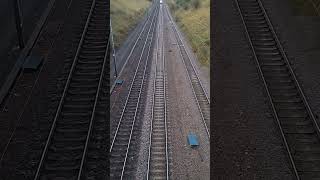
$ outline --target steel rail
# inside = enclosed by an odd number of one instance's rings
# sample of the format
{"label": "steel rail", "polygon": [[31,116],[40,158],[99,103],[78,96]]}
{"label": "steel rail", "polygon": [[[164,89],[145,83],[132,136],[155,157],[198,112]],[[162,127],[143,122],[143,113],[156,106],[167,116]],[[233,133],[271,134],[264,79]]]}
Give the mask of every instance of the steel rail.
{"label": "steel rail", "polygon": [[[121,116],[119,121],[117,127],[116,131],[115,131],[111,146],[110,147],[109,152],[111,153],[113,149],[116,138],[118,134],[119,129],[122,122],[123,117],[125,112],[125,110],[128,104],[129,98],[132,92],[132,88],[134,83],[136,79],[136,76],[138,72],[142,59],[146,45],[149,39],[148,38],[151,31],[152,27],[154,23],[154,20],[156,16],[157,9],[154,9],[155,12],[152,19],[152,23],[150,25],[147,35],[147,37],[144,43],[141,55],[140,55],[138,64],[132,81],[130,87],[129,91],[129,95],[127,96],[125,104],[122,110]],[[133,131],[135,121],[140,99],[141,91],[144,84],[144,79],[148,62],[149,54],[151,47],[152,43],[150,43],[149,49],[148,51],[146,63],[144,68],[143,75],[142,84],[140,85],[139,92],[138,101],[135,106],[135,114],[133,118],[132,126],[130,132],[129,138],[127,146],[125,158],[122,169],[121,176],[121,180],[123,177],[127,159]],[[153,36],[153,32],[150,34],[152,35],[151,40],[152,41]]]}
{"label": "steel rail", "polygon": [[90,120],[89,129],[88,131],[85,145],[82,157],[79,171],[77,179],[80,180],[81,178],[82,171],[83,167],[87,152],[89,142],[91,133],[92,131],[93,122],[94,120],[97,103],[99,98],[100,90],[103,79],[104,74],[105,66],[107,59],[107,58],[109,47],[110,38],[109,37],[108,42],[106,48],[106,50],[104,58],[103,63],[99,80],[99,83],[96,92],[95,100],[94,105],[91,116]]}
{"label": "steel rail", "polygon": [[[168,148],[168,135],[167,118],[167,108],[166,95],[167,97],[166,88],[166,67],[165,69],[166,65],[164,50],[164,43],[162,43],[162,47],[163,61],[163,65],[164,71],[163,69],[164,75],[164,105],[165,111],[164,109],[165,115],[165,134],[166,154],[167,176],[167,180],[169,180],[169,165]],[[162,12],[162,25],[164,24],[163,21],[164,23],[163,17],[164,17]],[[163,10],[163,6],[162,4],[162,8]],[[164,38],[163,41],[161,42],[164,42]]]}
{"label": "steel rail", "polygon": [[[166,90],[166,68],[165,70],[166,64],[164,52],[164,43],[162,43],[162,47],[163,61],[163,65],[164,71],[163,69],[164,75],[164,100],[165,100],[164,102],[165,106],[164,104],[165,111],[164,109],[165,115],[165,139],[166,143],[165,141],[166,147],[166,162],[167,168],[166,166],[167,170],[167,180],[169,179],[169,165],[168,148],[168,135],[167,118],[167,112],[166,95],[167,97]],[[162,25],[164,24],[163,21],[164,23],[163,17],[164,17],[162,12]],[[163,6],[162,4],[162,8],[163,10]],[[163,40],[162,42],[164,42]]]}
{"label": "steel rail", "polygon": [[[134,76],[129,89],[129,93],[126,99],[125,104],[122,110],[120,119],[118,123],[116,131],[114,135],[113,140],[111,144],[111,146],[109,150],[109,152],[111,152],[113,147],[114,142],[120,126],[124,113],[127,106],[128,101],[131,93],[134,81],[135,81],[136,75],[138,71],[142,58],[146,43],[147,43],[148,39],[147,37],[146,40],[145,40],[142,52],[140,56],[138,64],[136,69],[135,72]],[[151,29],[152,23],[149,28],[148,33],[149,34]]]}
{"label": "steel rail", "polygon": [[[167,97],[166,88],[166,67],[165,69],[166,65],[164,50],[164,37],[162,40],[162,51],[163,57],[162,55],[163,63],[164,81],[164,110],[165,116],[164,114],[165,128],[165,140],[166,148],[165,146],[166,152],[166,176],[167,180],[169,180],[169,165],[168,148],[168,135],[167,118],[167,108],[166,95]],[[162,25],[164,24],[163,13],[162,11]],[[160,6],[162,6],[161,11],[163,8],[163,4]],[[162,38],[163,36],[163,30],[162,32]]]}
{"label": "steel rail", "polygon": [[[151,146],[152,128],[153,124],[154,110],[153,112],[155,101],[154,103],[155,99],[155,95],[153,93],[153,96],[152,101],[153,101],[151,109],[153,110],[151,110],[151,114],[152,120],[150,122],[150,127],[149,142],[148,159],[147,166],[148,164],[147,169],[147,180],[149,180],[149,176],[150,164]],[[156,47],[157,51],[158,50],[159,44],[159,34],[157,34]],[[158,56],[158,51],[156,52],[155,61],[155,65],[157,66]],[[154,79],[153,87],[153,91],[155,91],[156,87],[156,82]],[[154,78],[156,78],[156,69],[157,67],[155,69]],[[158,22],[158,30],[160,29],[159,26],[160,26]]]}
{"label": "steel rail", "polygon": [[[163,9],[161,4],[160,7],[159,18],[158,29],[158,33],[157,40],[155,64],[156,66],[155,68],[153,88],[154,90],[153,95],[152,114],[152,118],[150,124],[149,146],[149,150],[147,166],[147,180],[149,180],[150,172],[150,166],[152,142],[153,126],[154,115],[154,111],[156,95],[156,86],[158,67],[158,61],[159,45],[160,27],[162,27],[163,27],[163,18],[162,9]],[[166,165],[166,179],[169,179],[169,165],[168,154],[167,127],[167,115],[166,94],[166,76],[164,50],[163,32],[162,30],[162,35],[161,52],[163,79],[163,88],[164,108],[164,115],[163,113],[164,119],[165,137]],[[161,18],[161,26],[160,25],[160,16]]]}
{"label": "steel rail", "polygon": [[[184,48],[188,56],[188,60],[189,59],[192,66],[192,70],[193,69],[200,84],[205,94],[205,96],[208,102],[210,103],[210,99],[206,92],[205,88],[204,88],[200,78],[199,79],[199,74],[197,70],[194,66],[195,66],[193,60],[192,62],[190,56],[191,56],[185,47],[185,45],[183,45],[183,49]],[[175,21],[174,22],[171,14],[171,12],[170,14],[167,5],[166,6],[167,12],[170,19],[182,43],[183,44],[183,39],[181,34],[180,31],[179,32],[176,24]]]}
{"label": "steel rail", "polygon": [[253,43],[251,39],[246,25],[241,11],[240,7],[238,3],[238,0],[235,0],[237,7],[238,10],[242,20],[243,25],[245,29],[246,35],[249,41],[250,45],[251,48],[255,58],[256,64],[257,64],[259,73],[263,81],[264,86],[266,90],[270,104],[271,104],[273,113],[277,121],[278,126],[281,134],[282,139],[287,150],[291,165],[293,168],[295,176],[298,179],[296,180],[300,180],[295,163],[294,162],[287,140],[286,140],[284,132],[281,126],[281,124],[278,115],[276,111],[275,105],[272,103],[272,99],[271,94],[268,87],[259,62],[254,48]]}
{"label": "steel rail", "polygon": [[305,96],[294,72],[287,57],[281,44],[277,36],[269,18],[260,0],[257,0],[261,9],[263,10],[265,17],[271,30],[280,49],[280,51],[284,58],[287,64],[291,74],[293,76],[294,80],[295,83],[298,88],[299,92],[302,97],[304,104],[305,105],[315,127],[318,135],[320,139],[320,130],[319,125],[316,120],[314,115],[307,100]]}
{"label": "steel rail", "polygon": [[[180,55],[183,60],[182,62],[183,62],[185,69],[188,75],[189,76],[187,76],[191,85],[193,94],[196,101],[196,103],[200,113],[202,121],[209,139],[210,139],[210,132],[206,122],[205,123],[205,118],[203,112],[203,111],[201,108],[199,100],[196,95],[195,89],[192,83],[192,81],[186,64],[184,60],[185,59],[182,54],[181,46],[183,46],[183,48],[185,48],[183,44],[182,38],[181,38],[174,21],[173,20],[170,14],[167,5],[166,8],[168,16],[172,23],[173,30],[177,39],[177,41],[180,40],[182,44],[183,45],[179,45],[179,43],[176,45],[178,46],[180,51],[179,52]],[[194,68],[188,53],[186,49],[183,50],[186,52],[186,53],[191,65],[192,65],[192,69],[193,69],[195,73],[195,77],[196,77],[203,91],[207,101],[210,106],[210,102],[208,98],[200,80]]]}
{"label": "steel rail", "polygon": [[133,47],[132,47],[130,52],[125,61],[125,63],[122,67],[119,73],[118,74],[118,75],[110,89],[110,94],[112,93],[114,88],[116,84],[115,82],[118,80],[122,73],[124,69],[124,68],[126,65],[134,50],[138,42],[141,38],[142,33],[143,33],[146,26],[147,23],[148,25],[148,22],[154,10],[152,8],[154,7],[151,7],[151,9],[148,15],[146,22],[144,24],[143,28],[139,34],[139,35],[135,42]]}
{"label": "steel rail", "polygon": [[80,41],[77,49],[76,54],[73,60],[72,66],[67,79],[62,96],[60,99],[59,105],[57,110],[55,114],[55,117],[52,124],[49,135],[48,136],[45,147],[42,154],[34,179],[34,180],[38,179],[39,173],[40,175],[40,170],[44,161],[44,159],[48,149],[54,129],[55,129],[57,120],[62,108],[64,101],[71,79],[76,63],[78,59],[78,56],[80,52],[81,47],[84,41],[84,38],[88,28],[89,24],[95,5],[96,0],[93,0],[92,3],[91,7],[85,26],[81,36],[81,40]]}

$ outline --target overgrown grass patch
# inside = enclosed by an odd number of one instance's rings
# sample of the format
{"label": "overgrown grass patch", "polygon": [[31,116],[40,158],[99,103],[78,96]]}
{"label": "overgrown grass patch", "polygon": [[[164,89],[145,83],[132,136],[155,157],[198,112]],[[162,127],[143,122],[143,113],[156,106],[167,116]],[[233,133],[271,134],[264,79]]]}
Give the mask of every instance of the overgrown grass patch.
{"label": "overgrown grass patch", "polygon": [[203,65],[208,66],[210,65],[210,4],[209,0],[168,0],[168,4],[174,16],[176,21],[181,29],[187,37],[188,40],[191,45],[193,50],[196,54],[199,60]]}
{"label": "overgrown grass patch", "polygon": [[118,47],[122,44],[125,39],[130,31],[138,22],[143,16],[151,3],[150,0],[110,0],[111,2],[111,8],[110,6],[112,24],[115,46]]}

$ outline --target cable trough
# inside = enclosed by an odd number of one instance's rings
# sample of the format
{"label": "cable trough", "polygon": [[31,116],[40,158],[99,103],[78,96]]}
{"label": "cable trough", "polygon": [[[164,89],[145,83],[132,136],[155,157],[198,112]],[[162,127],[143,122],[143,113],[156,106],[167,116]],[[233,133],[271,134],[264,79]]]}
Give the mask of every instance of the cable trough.
{"label": "cable trough", "polygon": [[320,132],[319,127],[294,73],[274,30],[272,25],[260,0],[235,0],[252,49],[257,66],[267,92],[275,118],[278,124],[284,144],[288,153],[289,160],[296,179],[309,180],[316,179],[320,179]]}

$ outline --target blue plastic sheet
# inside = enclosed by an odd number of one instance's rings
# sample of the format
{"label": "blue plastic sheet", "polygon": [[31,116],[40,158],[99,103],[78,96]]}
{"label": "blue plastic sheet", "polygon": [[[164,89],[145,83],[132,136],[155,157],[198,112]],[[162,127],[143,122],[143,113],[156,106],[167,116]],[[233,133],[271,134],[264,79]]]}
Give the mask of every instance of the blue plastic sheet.
{"label": "blue plastic sheet", "polygon": [[191,133],[189,133],[188,136],[188,141],[189,145],[194,146],[199,146],[199,142],[197,136],[195,134]]}

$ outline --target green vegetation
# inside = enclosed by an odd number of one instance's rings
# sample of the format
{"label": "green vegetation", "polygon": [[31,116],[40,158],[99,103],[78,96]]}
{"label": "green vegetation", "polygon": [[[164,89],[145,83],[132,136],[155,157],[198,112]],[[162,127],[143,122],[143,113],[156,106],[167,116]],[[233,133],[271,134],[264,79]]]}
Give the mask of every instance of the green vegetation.
{"label": "green vegetation", "polygon": [[[311,16],[315,16],[320,15],[319,12],[316,11],[316,7],[319,6],[320,0],[292,0],[290,1],[294,10],[295,15]],[[320,9],[317,10],[320,11]]]}
{"label": "green vegetation", "polygon": [[210,0],[167,0],[168,4],[175,19],[181,29],[187,37],[189,42],[190,43],[200,62],[205,66],[209,66],[210,62]]}
{"label": "green vegetation", "polygon": [[138,23],[139,19],[141,19],[149,6],[151,4],[150,0],[111,0],[111,7],[110,7],[112,23],[113,32],[115,44],[116,47],[119,47],[123,42],[127,36],[130,30]]}

